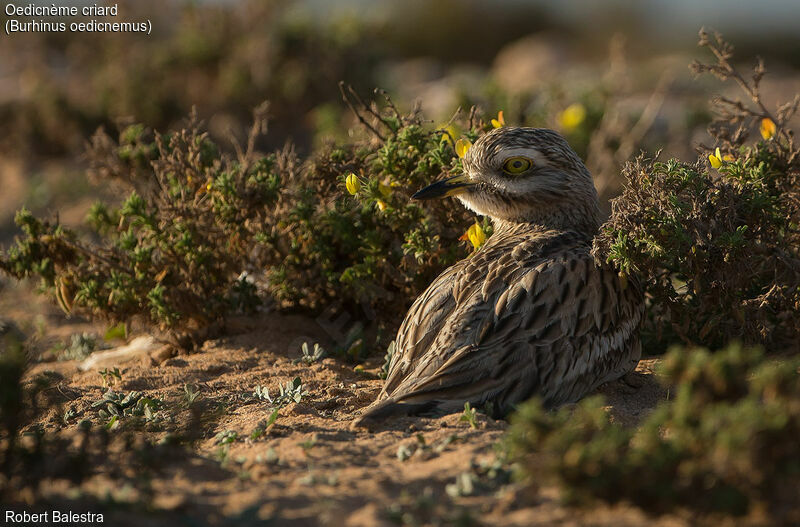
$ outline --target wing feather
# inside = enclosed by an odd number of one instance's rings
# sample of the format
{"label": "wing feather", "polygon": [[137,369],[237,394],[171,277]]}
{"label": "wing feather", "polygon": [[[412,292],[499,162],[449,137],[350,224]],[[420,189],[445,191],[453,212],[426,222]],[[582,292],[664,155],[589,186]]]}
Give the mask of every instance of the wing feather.
{"label": "wing feather", "polygon": [[410,373],[412,365],[424,351],[428,350],[444,324],[455,308],[455,300],[453,294],[453,276],[458,270],[459,263],[439,275],[425,291],[412,305],[405,318],[398,333],[395,343],[395,353],[390,364],[389,373],[380,395],[379,400],[396,390],[402,380]]}
{"label": "wing feather", "polygon": [[427,399],[469,401],[479,405],[492,399],[496,408],[504,411],[535,393],[540,393],[548,404],[555,405],[577,399],[598,385],[624,373],[638,362],[638,328],[643,315],[641,292],[633,279],[624,286],[613,269],[599,266],[590,254],[587,245],[576,246],[571,237],[560,244],[551,242],[549,255],[523,242],[505,250],[503,256],[513,255],[515,265],[498,265],[497,255],[481,251],[443,273],[413,305],[398,334],[397,347],[399,353],[392,364],[383,395],[397,401],[419,402]]}

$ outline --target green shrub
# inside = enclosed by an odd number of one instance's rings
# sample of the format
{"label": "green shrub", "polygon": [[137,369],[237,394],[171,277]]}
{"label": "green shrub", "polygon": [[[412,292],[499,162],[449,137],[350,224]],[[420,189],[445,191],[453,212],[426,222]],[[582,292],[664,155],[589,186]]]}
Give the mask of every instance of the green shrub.
{"label": "green shrub", "polygon": [[[425,127],[419,114],[403,116],[389,103],[381,114],[356,99],[351,105],[372,130],[370,138],[348,146],[330,146],[316,154],[281,195],[269,234],[264,241],[278,253],[275,266],[270,269],[271,290],[275,298],[287,305],[322,306],[334,301],[363,308],[368,318],[374,319],[378,308],[394,322],[414,296],[424,289],[441,270],[467,254],[457,240],[474,221],[473,216],[454,202],[428,204],[410,201],[410,196],[424,185],[461,169],[453,148],[453,126],[449,133]],[[346,179],[351,173],[357,182],[353,196],[346,188]],[[465,136],[475,139],[478,125],[465,124]]]}
{"label": "green shrub", "polygon": [[[716,149],[707,148],[708,160],[689,165],[675,160],[663,162],[640,158],[625,167],[626,186],[622,195],[612,202],[612,215],[595,241],[595,253],[626,271],[646,278],[651,299],[650,322],[644,329],[652,352],[654,340],[675,341],[674,337],[664,339],[663,333],[673,333],[684,342],[718,346],[733,338],[779,346],[797,342],[800,331],[800,148],[794,144],[792,132],[784,127],[796,109],[798,101],[781,106],[774,115],[761,104],[758,87],[764,66],[757,67],[752,81],[746,81],[729,63],[731,48],[717,35],[715,43],[702,31],[700,44],[710,47],[719,61],[713,65],[694,64],[695,71],[709,71],[725,79],[736,79],[752,99],[749,105],[720,97],[720,117],[709,127],[718,144]],[[749,130],[761,125],[763,141],[746,145]]]}
{"label": "green shrub", "polygon": [[[254,283],[244,273],[267,273],[266,289],[282,306],[318,309],[336,300],[349,308],[362,307],[372,321],[378,309],[391,308],[380,323],[391,326],[397,323],[409,300],[421,291],[439,271],[467,254],[457,241],[474,218],[455,203],[425,207],[408,199],[412,193],[437,178],[460,169],[450,132],[426,128],[417,114],[402,116],[388,99],[384,108],[364,104],[352,90],[343,92],[371,135],[348,146],[331,145],[303,161],[291,147],[265,156],[254,153],[254,145],[265,128],[266,105],[259,108],[246,148],[236,145],[237,157],[222,154],[193,115],[186,127],[172,134],[153,133],[141,125],[127,126],[115,140],[101,131],[92,138],[88,153],[93,179],[129,192],[120,205],[95,204],[86,219],[89,237],[36,217],[23,208],[15,217],[24,234],[0,259],[0,269],[17,278],[40,276],[44,286],[67,312],[76,311],[116,323],[140,321],[168,332],[175,344],[184,347],[215,333],[229,313],[250,311],[262,300]],[[348,173],[360,181],[353,196],[345,190]],[[467,137],[475,138],[481,123],[470,124],[465,127]]]}
{"label": "green shrub", "polygon": [[657,406],[638,428],[630,429],[612,422],[600,396],[586,399],[573,408],[547,413],[536,400],[524,404],[513,417],[509,436],[513,454],[533,481],[559,483],[567,500],[580,503],[597,499],[609,502],[629,501],[648,511],[665,512],[681,506],[703,511],[739,515],[759,509],[773,514],[776,520],[800,519],[796,493],[800,480],[800,461],[797,457],[797,438],[800,433],[800,358],[780,363],[766,360],[760,351],[734,344],[712,354],[704,349],[672,349],[659,369],[672,397]]}
{"label": "green shrub", "polygon": [[776,157],[761,144],[753,147],[743,147],[735,159],[716,170],[698,164],[688,165],[673,160],[662,162],[639,159],[626,167],[627,186],[622,196],[613,202],[613,215],[595,241],[596,250],[624,270],[647,278],[652,302],[648,331],[657,334],[671,330],[686,342],[720,345],[731,338],[743,338],[747,341],[786,344],[800,336],[800,257],[797,232],[799,184]]}
{"label": "green shrub", "polygon": [[171,135],[151,134],[141,125],[125,128],[116,142],[102,132],[94,136],[89,155],[96,178],[129,188],[129,196],[117,208],[96,203],[86,220],[100,242],[94,243],[55,223],[40,220],[24,209],[15,218],[25,235],[0,260],[0,268],[15,277],[40,276],[46,289],[54,294],[65,311],[77,310],[117,322],[127,322],[138,317],[150,324],[174,331],[177,336],[212,327],[230,311],[251,309],[257,302],[254,285],[239,277],[269,207],[274,205],[280,185],[282,162],[276,154],[251,161],[243,155],[238,161],[222,155],[202,131],[194,118],[185,129]]}

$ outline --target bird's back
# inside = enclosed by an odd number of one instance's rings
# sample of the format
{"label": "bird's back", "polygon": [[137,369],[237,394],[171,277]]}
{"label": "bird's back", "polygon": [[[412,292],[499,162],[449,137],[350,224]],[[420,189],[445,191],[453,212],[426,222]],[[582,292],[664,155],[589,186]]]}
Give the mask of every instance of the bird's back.
{"label": "bird's back", "polygon": [[642,292],[635,282],[629,283],[612,269],[598,264],[590,254],[590,237],[575,232],[551,230],[520,224],[498,232],[479,251],[443,272],[413,304],[399,330],[387,379],[380,397],[362,416],[359,423],[396,414],[444,414],[459,411],[467,400],[474,406],[489,405],[497,416],[504,416],[516,404],[538,394],[549,407],[575,401],[602,383],[618,378],[634,368],[640,356],[638,330],[643,314]]}

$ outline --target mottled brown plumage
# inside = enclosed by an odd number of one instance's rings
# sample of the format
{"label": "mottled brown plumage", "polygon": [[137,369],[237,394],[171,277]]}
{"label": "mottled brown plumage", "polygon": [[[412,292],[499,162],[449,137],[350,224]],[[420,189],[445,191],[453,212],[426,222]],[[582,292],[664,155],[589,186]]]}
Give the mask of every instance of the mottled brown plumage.
{"label": "mottled brown plumage", "polygon": [[494,220],[495,234],[470,257],[445,270],[413,304],[397,334],[395,352],[383,390],[376,401],[354,424],[363,425],[397,414],[439,415],[460,411],[468,400],[473,406],[490,406],[496,416],[504,416],[518,403],[538,394],[549,408],[576,401],[601,384],[618,378],[634,368],[640,356],[639,326],[643,316],[643,296],[636,280],[621,278],[613,268],[595,260],[590,252],[592,239],[598,227],[598,198],[591,178],[582,162],[561,136],[551,130],[527,128],[500,128],[481,137],[464,157],[464,175],[431,185],[415,196],[422,199],[456,194],[465,206]]}

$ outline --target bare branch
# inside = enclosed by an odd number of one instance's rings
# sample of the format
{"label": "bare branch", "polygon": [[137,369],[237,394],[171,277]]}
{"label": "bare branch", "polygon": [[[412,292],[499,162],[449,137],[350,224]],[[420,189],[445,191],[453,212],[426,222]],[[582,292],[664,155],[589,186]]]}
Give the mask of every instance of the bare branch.
{"label": "bare branch", "polygon": [[360,98],[355,92],[349,84],[346,90],[344,81],[339,81],[339,88],[343,100],[357,118],[359,122],[374,134],[380,140],[385,141],[385,137],[362,116],[361,112],[357,109],[355,104],[351,101],[350,97],[353,97],[356,103],[361,108],[371,112],[370,108],[366,106]]}

